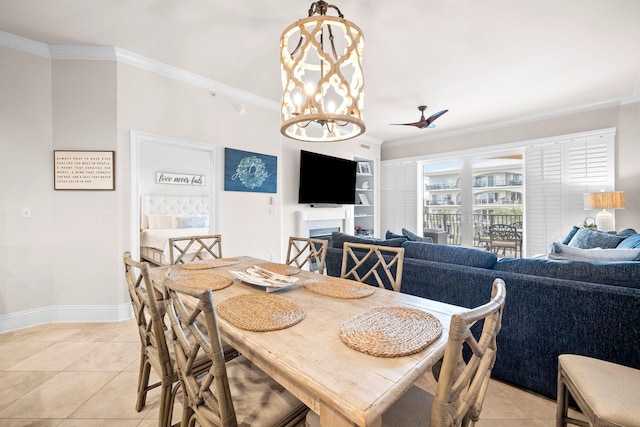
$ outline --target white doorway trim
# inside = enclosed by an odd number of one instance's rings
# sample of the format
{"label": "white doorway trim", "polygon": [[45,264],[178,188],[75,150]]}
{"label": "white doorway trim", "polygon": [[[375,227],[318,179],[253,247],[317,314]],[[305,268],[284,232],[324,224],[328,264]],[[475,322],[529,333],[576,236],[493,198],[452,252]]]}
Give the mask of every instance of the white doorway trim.
{"label": "white doorway trim", "polygon": [[216,145],[135,131],[130,131],[130,207],[130,232],[131,240],[130,245],[132,257],[139,260],[141,206],[140,181],[140,168],[142,159],[140,159],[140,146],[145,143],[158,144],[163,144],[191,149],[200,150],[207,153],[209,157],[209,168],[211,172],[209,178],[209,197],[211,209],[210,213],[211,229],[215,232],[219,232],[219,193],[218,189],[219,155],[220,147]]}

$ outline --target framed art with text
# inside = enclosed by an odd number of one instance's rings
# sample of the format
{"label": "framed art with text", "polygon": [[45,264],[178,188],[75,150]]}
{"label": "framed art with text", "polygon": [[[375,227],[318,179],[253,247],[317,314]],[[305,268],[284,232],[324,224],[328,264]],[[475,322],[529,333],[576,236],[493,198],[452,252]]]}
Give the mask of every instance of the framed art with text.
{"label": "framed art with text", "polygon": [[54,190],[115,190],[115,151],[96,151],[54,150]]}
{"label": "framed art with text", "polygon": [[277,157],[273,156],[228,148],[225,148],[225,164],[224,191],[231,191],[277,193]]}

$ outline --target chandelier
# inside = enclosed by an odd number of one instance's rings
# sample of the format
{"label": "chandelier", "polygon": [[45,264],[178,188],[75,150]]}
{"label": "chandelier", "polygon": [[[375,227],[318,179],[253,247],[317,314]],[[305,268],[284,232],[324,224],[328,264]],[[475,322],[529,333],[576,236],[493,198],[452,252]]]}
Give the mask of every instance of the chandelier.
{"label": "chandelier", "polygon": [[[281,131],[282,135],[298,140],[310,142],[330,142],[346,140],[361,135],[366,129],[362,118],[364,77],[362,70],[362,58],[364,41],[362,31],[355,25],[345,19],[338,8],[323,1],[317,1],[311,4],[307,17],[299,20],[285,29],[281,38],[281,64],[283,91],[281,113]],[[326,16],[328,9],[337,11],[338,17]]]}

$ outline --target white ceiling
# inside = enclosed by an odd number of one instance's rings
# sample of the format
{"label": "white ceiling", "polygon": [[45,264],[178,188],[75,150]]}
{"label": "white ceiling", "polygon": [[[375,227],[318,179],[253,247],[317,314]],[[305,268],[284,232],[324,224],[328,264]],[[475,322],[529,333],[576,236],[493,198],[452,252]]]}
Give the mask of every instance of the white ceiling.
{"label": "white ceiling", "polygon": [[[394,141],[495,125],[587,108],[602,104],[640,101],[640,0],[394,0],[335,0],[345,17],[359,26],[364,34],[365,110],[366,136],[383,141]],[[165,63],[279,103],[281,88],[279,60],[279,39],[285,27],[307,14],[311,1],[291,0],[178,0],[0,0],[0,30],[46,44],[114,46]],[[388,125],[419,120],[419,104],[428,104],[427,116],[442,109],[451,110],[437,120],[434,130]]]}

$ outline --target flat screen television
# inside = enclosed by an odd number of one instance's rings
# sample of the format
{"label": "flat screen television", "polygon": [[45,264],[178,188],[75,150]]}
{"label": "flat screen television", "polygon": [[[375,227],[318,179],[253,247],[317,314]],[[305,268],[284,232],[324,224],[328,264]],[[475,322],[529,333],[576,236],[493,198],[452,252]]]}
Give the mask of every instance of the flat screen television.
{"label": "flat screen television", "polygon": [[355,197],[357,162],[307,151],[301,149],[300,160],[300,175],[298,204],[355,204]]}

